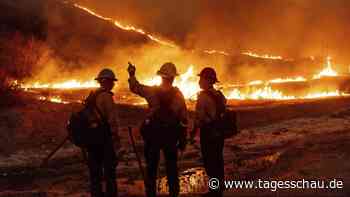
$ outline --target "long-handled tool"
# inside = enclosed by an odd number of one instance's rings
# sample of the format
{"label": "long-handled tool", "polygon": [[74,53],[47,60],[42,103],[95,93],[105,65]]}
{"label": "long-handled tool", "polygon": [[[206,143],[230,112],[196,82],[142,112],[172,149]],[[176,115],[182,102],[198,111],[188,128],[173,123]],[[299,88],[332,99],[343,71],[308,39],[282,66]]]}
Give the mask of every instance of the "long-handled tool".
{"label": "long-handled tool", "polygon": [[131,144],[135,153],[139,167],[140,171],[141,171],[142,179],[145,180],[145,175],[144,170],[143,168],[141,159],[136,148],[136,146],[134,138],[132,132],[132,127],[128,127],[130,142],[131,140]]}
{"label": "long-handled tool", "polygon": [[68,141],[69,137],[70,136],[66,136],[62,142],[52,151],[48,155],[42,162],[40,166],[41,167],[43,167],[48,164],[48,162],[55,153]]}

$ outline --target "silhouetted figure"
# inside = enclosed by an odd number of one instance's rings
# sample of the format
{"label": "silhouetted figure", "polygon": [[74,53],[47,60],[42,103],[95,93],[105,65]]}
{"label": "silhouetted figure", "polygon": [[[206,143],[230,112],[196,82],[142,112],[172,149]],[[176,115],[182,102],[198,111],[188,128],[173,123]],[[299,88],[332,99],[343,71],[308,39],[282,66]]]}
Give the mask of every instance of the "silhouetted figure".
{"label": "silhouetted figure", "polygon": [[[114,101],[113,100],[113,93],[110,91],[113,89],[115,81],[117,81],[113,72],[107,68],[101,71],[96,79],[100,83],[100,88],[90,94],[86,101],[92,105],[95,105],[95,112],[91,117],[91,123],[95,122],[97,127],[96,132],[99,132],[96,136],[96,141],[101,138],[100,142],[86,147],[88,155],[88,164],[90,175],[90,189],[92,197],[117,197],[116,175],[116,171],[117,160],[114,148],[115,143],[119,149],[120,143],[118,133],[118,128],[117,115]],[[102,185],[102,177],[105,177],[106,187],[106,192],[103,194]],[[112,130],[114,136],[116,136],[115,142],[112,140]]]}
{"label": "silhouetted figure", "polygon": [[[213,123],[216,120],[220,110],[218,104],[224,107],[226,103],[226,99],[222,93],[214,88],[214,84],[218,82],[215,70],[212,68],[207,67],[202,70],[199,75],[200,77],[199,84],[201,89],[202,89],[198,96],[196,105],[195,118],[194,128],[191,133],[191,140],[193,141],[199,127],[200,130],[200,141],[202,156],[203,161],[206,172],[209,178],[217,178],[222,184],[224,177],[224,161],[223,157],[224,139],[223,133],[216,128]],[[205,194],[205,196],[222,197],[223,186],[220,184],[220,188],[216,190],[209,189],[209,193]]]}
{"label": "silhouetted figure", "polygon": [[178,75],[174,64],[170,63],[165,63],[156,74],[162,76],[162,82],[160,86],[146,86],[139,83],[135,76],[136,67],[130,64],[129,65],[128,70],[130,78],[129,79],[129,87],[132,92],[146,99],[150,108],[150,113],[144,122],[140,130],[144,140],[144,151],[146,162],[146,171],[147,171],[145,183],[147,197],[156,197],[156,187],[157,173],[160,157],[160,150],[162,150],[164,155],[166,167],[166,171],[169,187],[169,196],[173,197],[177,197],[180,189],[178,176],[177,161],[178,148],[183,151],[185,148],[186,142],[187,112],[184,97],[178,88],[172,86],[175,76]]}

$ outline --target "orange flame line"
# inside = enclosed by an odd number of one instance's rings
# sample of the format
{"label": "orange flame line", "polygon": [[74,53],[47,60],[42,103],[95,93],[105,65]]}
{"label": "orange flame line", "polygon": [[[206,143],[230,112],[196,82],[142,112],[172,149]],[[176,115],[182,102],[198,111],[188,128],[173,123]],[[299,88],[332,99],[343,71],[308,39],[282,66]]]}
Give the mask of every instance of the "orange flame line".
{"label": "orange flame line", "polygon": [[131,31],[136,32],[142,34],[146,36],[150,39],[162,45],[168,46],[174,48],[178,47],[177,46],[166,41],[164,41],[152,35],[147,33],[143,30],[139,28],[134,27],[130,25],[124,25],[120,23],[120,22],[108,17],[103,17],[105,16],[100,15],[86,7],[82,6],[78,4],[73,4],[74,6],[87,12],[92,15],[104,20],[108,21],[112,23],[116,26],[122,29],[127,31]]}

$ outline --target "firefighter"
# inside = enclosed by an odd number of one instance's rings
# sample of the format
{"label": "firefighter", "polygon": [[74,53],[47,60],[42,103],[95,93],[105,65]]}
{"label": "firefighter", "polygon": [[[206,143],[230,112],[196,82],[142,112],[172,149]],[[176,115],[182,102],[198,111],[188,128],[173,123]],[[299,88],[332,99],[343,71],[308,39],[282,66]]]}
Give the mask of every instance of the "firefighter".
{"label": "firefighter", "polygon": [[177,197],[179,194],[179,183],[177,163],[177,159],[178,149],[184,151],[186,144],[187,111],[183,95],[177,88],[172,85],[175,78],[178,74],[175,65],[172,63],[167,63],[163,64],[157,73],[162,79],[161,85],[157,86],[147,86],[139,83],[135,76],[136,67],[129,63],[128,71],[129,75],[129,87],[132,92],[146,99],[149,105],[150,111],[140,130],[144,141],[144,151],[146,162],[146,177],[145,184],[147,197],[156,197],[156,187],[157,171],[160,158],[160,150],[162,150],[165,159],[167,179],[168,179],[169,191],[169,197]]}
{"label": "firefighter", "polygon": [[[103,69],[95,79],[100,84],[100,88],[90,94],[91,95],[87,98],[87,102],[94,102],[95,108],[95,112],[92,119],[96,118],[100,122],[104,122],[106,126],[99,127],[98,132],[103,138],[103,142],[95,145],[90,145],[86,148],[88,155],[88,164],[90,176],[90,189],[92,197],[117,197],[116,173],[117,157],[116,159],[115,147],[119,150],[120,142],[118,132],[118,125],[116,109],[113,99],[113,93],[111,92],[117,80],[112,70],[108,69]],[[106,183],[106,190],[103,194],[102,187],[102,176],[104,176]],[[113,136],[116,139],[112,139]]]}
{"label": "firefighter", "polygon": [[[214,178],[218,179],[220,183],[223,183],[224,175],[224,163],[223,154],[224,142],[224,138],[217,129],[213,127],[213,121],[215,121],[217,114],[217,101],[223,103],[221,104],[226,104],[226,100],[223,94],[218,90],[214,89],[214,84],[218,82],[217,76],[215,70],[210,67],[206,67],[200,72],[199,77],[200,77],[199,84],[201,90],[198,97],[195,109],[195,118],[194,127],[190,135],[190,141],[194,142],[194,139],[199,128],[200,131],[200,141],[202,157],[205,169],[207,174],[210,178]],[[209,189],[209,193],[205,194],[205,196],[221,197],[223,189],[221,184],[218,189]]]}

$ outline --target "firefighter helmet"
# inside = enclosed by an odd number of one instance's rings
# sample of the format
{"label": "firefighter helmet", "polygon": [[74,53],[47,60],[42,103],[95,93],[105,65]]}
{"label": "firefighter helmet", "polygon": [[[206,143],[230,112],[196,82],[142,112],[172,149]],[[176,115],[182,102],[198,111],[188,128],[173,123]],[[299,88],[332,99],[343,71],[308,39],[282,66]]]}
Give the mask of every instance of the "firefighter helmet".
{"label": "firefighter helmet", "polygon": [[113,71],[110,69],[104,68],[106,69],[101,70],[97,77],[96,76],[95,80],[107,79],[110,79],[114,81],[117,81],[117,79]]}
{"label": "firefighter helmet", "polygon": [[217,78],[216,72],[213,68],[209,67],[207,67],[203,69],[202,70],[198,75],[199,76],[205,78],[203,79],[207,79],[211,82],[214,83],[219,82]]}
{"label": "firefighter helmet", "polygon": [[163,64],[160,69],[160,70],[157,71],[157,75],[160,75],[161,77],[168,78],[174,77],[180,75],[177,72],[176,66],[172,63],[170,62],[166,62],[168,63]]}

